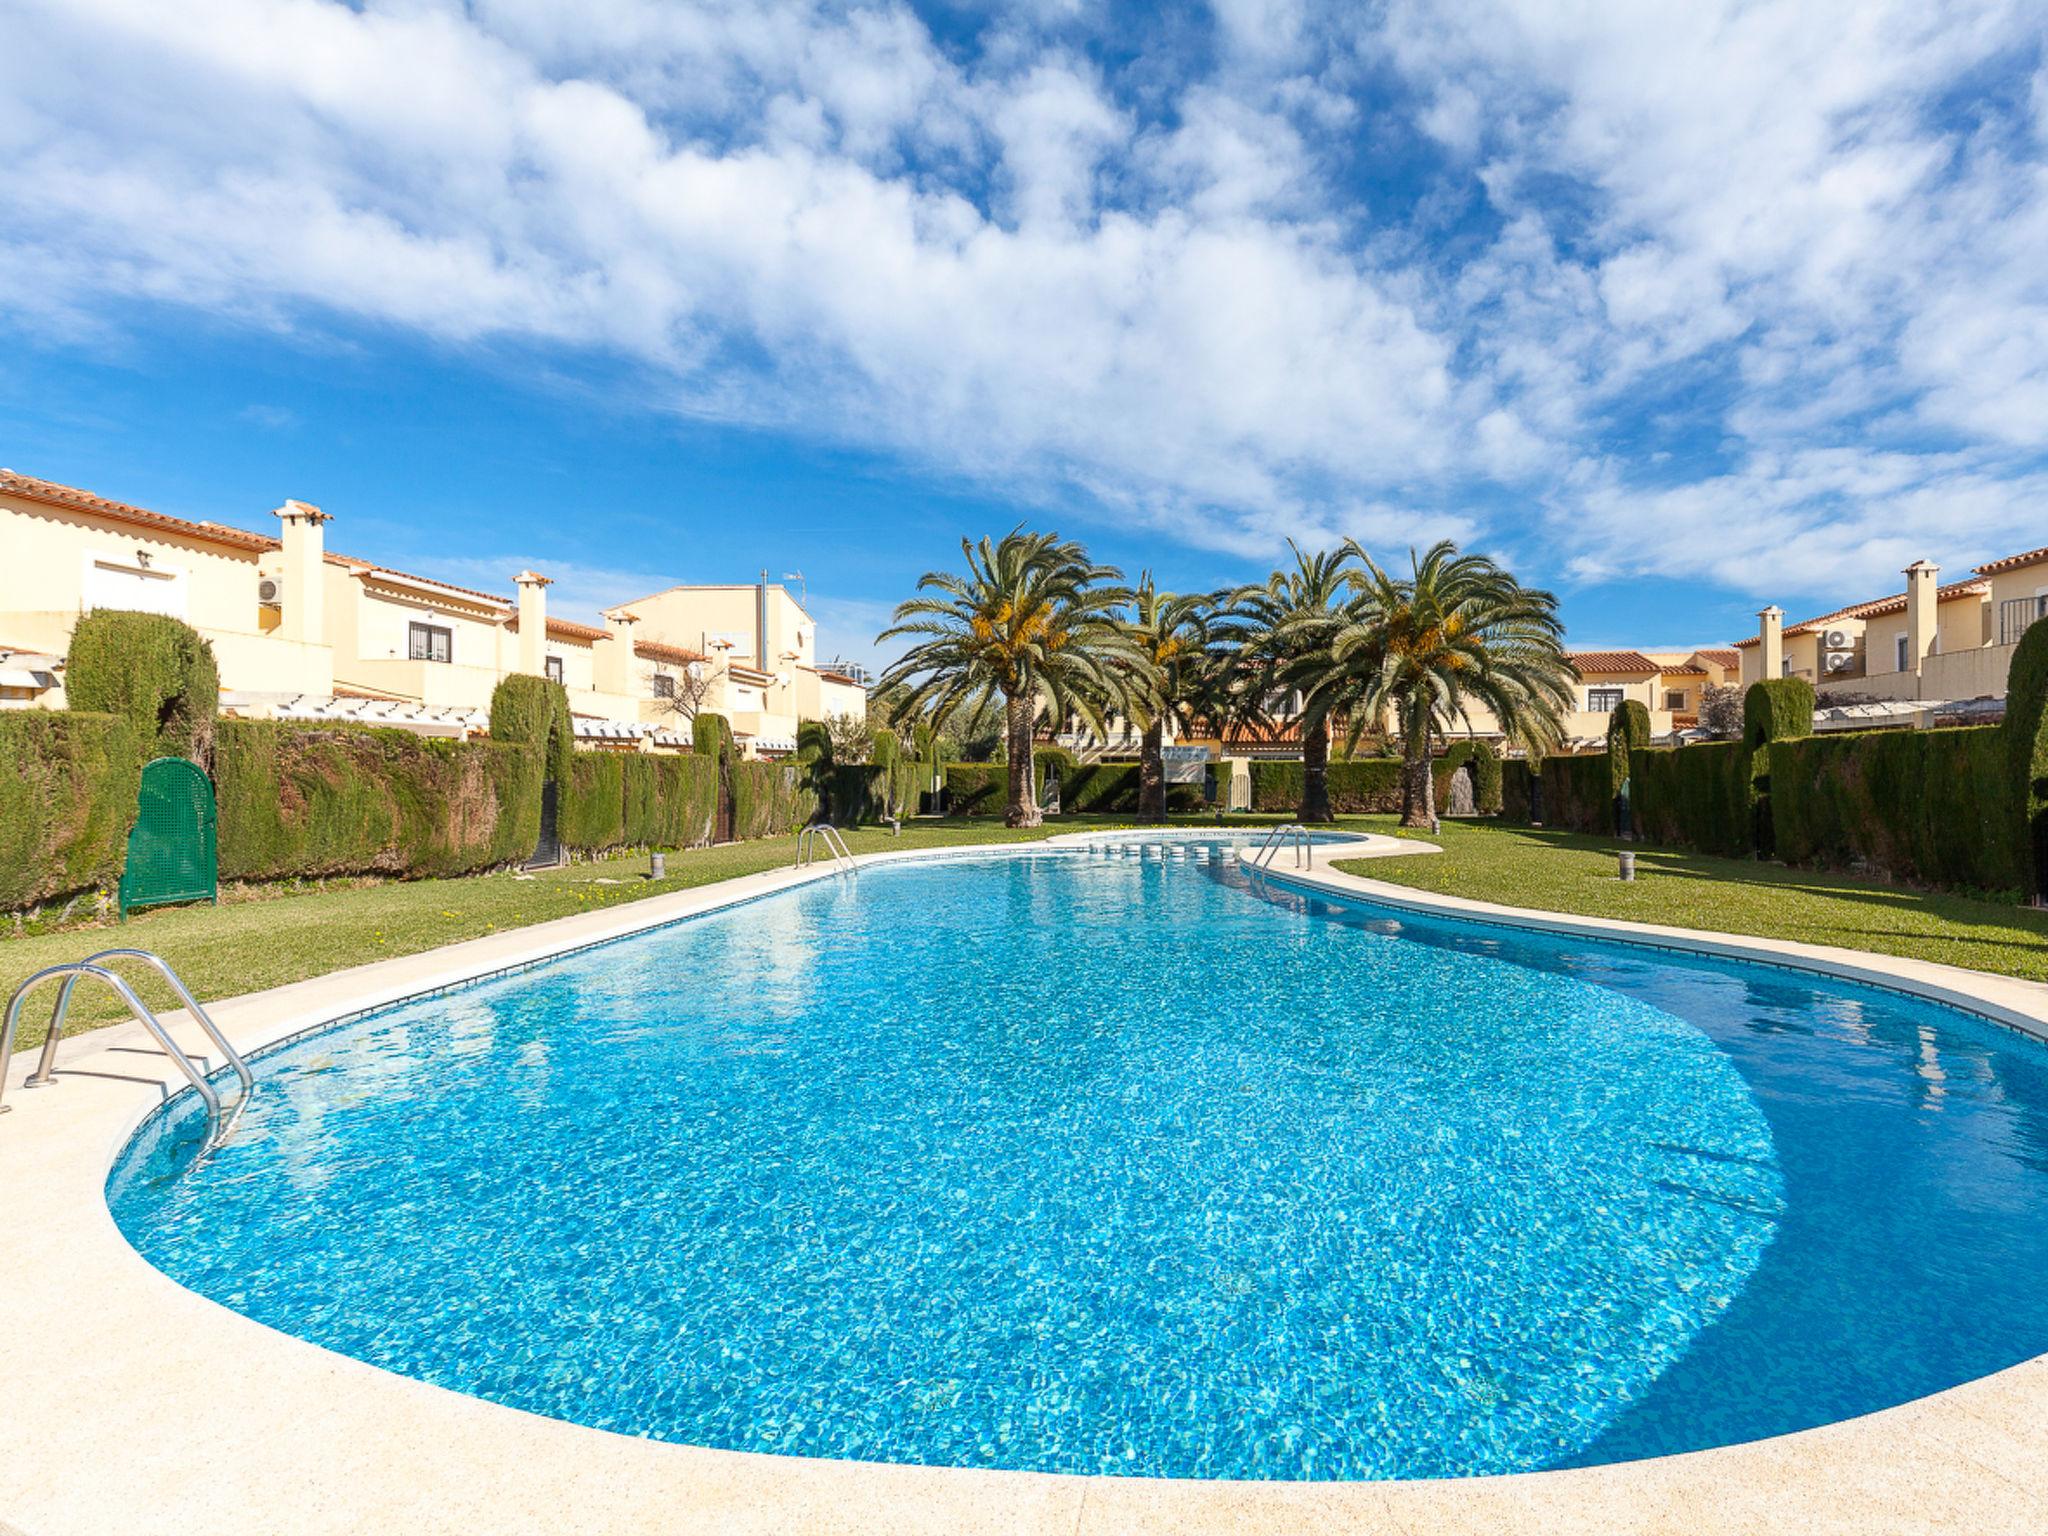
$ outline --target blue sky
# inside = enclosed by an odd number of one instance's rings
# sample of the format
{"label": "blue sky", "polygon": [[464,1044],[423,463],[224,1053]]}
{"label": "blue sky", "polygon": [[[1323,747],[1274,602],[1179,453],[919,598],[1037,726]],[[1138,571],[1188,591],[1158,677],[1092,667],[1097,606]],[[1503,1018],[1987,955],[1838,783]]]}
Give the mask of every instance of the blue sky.
{"label": "blue sky", "polygon": [[0,0],[10,43],[0,77],[0,463],[172,512],[255,526],[286,495],[335,512],[334,547],[494,589],[524,564],[555,574],[557,608],[581,616],[660,584],[803,571],[829,649],[856,656],[920,570],[956,559],[959,536],[1049,524],[1174,587],[1220,586],[1269,570],[1286,541],[1356,537],[1391,561],[1440,534],[1491,551],[1562,594],[1573,643],[1667,645],[1740,637],[1764,600],[1801,612],[1884,591],[1922,554],[1950,570],[2048,541],[2048,78],[2040,5],[1803,0],[1546,7],[1457,0],[1365,6],[1223,0],[1211,6],[718,4],[265,0]]}

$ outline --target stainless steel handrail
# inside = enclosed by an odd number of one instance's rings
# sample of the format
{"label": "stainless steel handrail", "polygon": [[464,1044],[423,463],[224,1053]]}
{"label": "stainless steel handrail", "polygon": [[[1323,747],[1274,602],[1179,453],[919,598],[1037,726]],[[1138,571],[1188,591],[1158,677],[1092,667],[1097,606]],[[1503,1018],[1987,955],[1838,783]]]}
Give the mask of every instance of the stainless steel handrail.
{"label": "stainless steel handrail", "polygon": [[[208,1146],[215,1145],[225,1134],[221,1102],[207,1075],[177,1044],[168,1031],[119,974],[91,961],[78,961],[45,968],[28,977],[16,987],[8,1002],[4,1022],[0,1027],[0,1098],[4,1093],[19,1019],[26,997],[42,982],[66,977],[67,985],[58,1005],[63,1008],[76,977],[88,976],[104,982],[128,1008],[135,1020],[143,1025],[183,1073],[206,1107],[209,1123]],[[53,1013],[53,1033],[43,1052],[46,1061],[53,1059],[56,1032],[62,1017]],[[43,1086],[50,1080],[47,1066],[24,1085]],[[248,1097],[246,1091],[237,1105],[237,1118]],[[0,1102],[0,1113],[13,1108]]]}
{"label": "stainless steel handrail", "polygon": [[835,869],[857,874],[858,867],[840,832],[829,823],[813,823],[800,830],[796,861],[796,868],[804,868],[815,859],[815,843],[821,841],[832,859]]}
{"label": "stainless steel handrail", "polygon": [[1248,872],[1255,875],[1263,874],[1269,868],[1281,845],[1291,845],[1295,853],[1295,866],[1298,870],[1312,864],[1312,840],[1307,828],[1301,823],[1279,825],[1270,829],[1248,860],[1241,861]]}
{"label": "stainless steel handrail", "polygon": [[[137,948],[115,948],[90,955],[81,963],[103,967],[114,961],[138,961],[154,969],[175,992],[187,1011],[221,1053],[236,1074],[245,1097],[256,1090],[251,1069],[174,970],[159,955]],[[24,1081],[24,1087],[43,1086],[52,1081],[56,1047],[78,977],[74,975],[64,981],[36,1073]]]}

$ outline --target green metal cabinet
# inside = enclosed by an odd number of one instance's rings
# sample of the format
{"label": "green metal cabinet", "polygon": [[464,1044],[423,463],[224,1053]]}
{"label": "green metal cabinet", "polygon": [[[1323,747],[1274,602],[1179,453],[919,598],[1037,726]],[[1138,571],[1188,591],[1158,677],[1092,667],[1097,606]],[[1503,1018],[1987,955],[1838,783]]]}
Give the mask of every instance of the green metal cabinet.
{"label": "green metal cabinet", "polygon": [[193,900],[217,900],[217,842],[215,797],[210,779],[196,764],[179,757],[152,760],[142,772],[137,820],[131,832],[119,892],[120,915],[141,907]]}

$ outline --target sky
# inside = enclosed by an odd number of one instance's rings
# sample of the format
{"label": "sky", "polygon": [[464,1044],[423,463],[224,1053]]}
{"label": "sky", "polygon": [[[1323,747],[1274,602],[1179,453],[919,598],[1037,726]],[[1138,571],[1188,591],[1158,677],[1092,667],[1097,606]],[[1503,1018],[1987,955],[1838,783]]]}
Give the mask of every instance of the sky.
{"label": "sky", "polygon": [[1632,4],[1234,0],[1180,7],[1030,0],[985,5],[499,0],[0,0],[0,464],[171,513],[257,527],[286,496],[325,508],[331,548],[497,591],[524,565],[555,576],[554,611],[578,618],[674,582],[801,578],[827,653],[874,661],[873,635],[923,570],[959,565],[959,539],[1048,526],[1175,590],[1261,578],[1287,550],[1355,536],[1385,564],[1447,536],[1558,592],[1573,645],[1669,647],[1740,638],[1773,600],[1797,616],[1901,589],[1900,568],[1925,556],[1950,573],[2048,539],[2048,6],[1987,0],[1632,0]]}

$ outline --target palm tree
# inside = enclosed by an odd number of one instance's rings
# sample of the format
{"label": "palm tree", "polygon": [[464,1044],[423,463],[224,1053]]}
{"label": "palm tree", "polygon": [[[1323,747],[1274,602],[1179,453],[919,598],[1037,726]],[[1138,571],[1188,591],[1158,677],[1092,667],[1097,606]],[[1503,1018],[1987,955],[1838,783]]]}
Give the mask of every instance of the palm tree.
{"label": "palm tree", "polygon": [[1355,724],[1391,715],[1402,744],[1402,825],[1427,827],[1434,812],[1430,762],[1433,741],[1466,721],[1469,706],[1482,706],[1512,740],[1554,745],[1573,700],[1573,671],[1565,655],[1554,594],[1524,586],[1489,557],[1461,553],[1447,539],[1431,547],[1418,561],[1411,550],[1411,575],[1396,578],[1383,570],[1352,540],[1343,553],[1364,568],[1350,579],[1356,592],[1346,622],[1329,640],[1323,656],[1306,660],[1294,673],[1305,692],[1305,714],[1327,715],[1341,708]]}
{"label": "palm tree", "polygon": [[1215,713],[1227,655],[1220,636],[1209,623],[1217,600],[1209,594],[1175,594],[1159,591],[1149,571],[1143,573],[1132,597],[1132,613],[1124,626],[1137,654],[1128,681],[1128,706],[1134,722],[1141,725],[1139,819],[1145,822],[1164,822],[1167,804],[1163,759],[1163,739],[1168,722],[1187,729],[1198,714]]}
{"label": "palm tree", "polygon": [[[1329,647],[1350,622],[1345,606],[1353,594],[1350,566],[1357,546],[1309,555],[1290,539],[1294,568],[1275,571],[1265,584],[1238,589],[1227,602],[1222,624],[1238,643],[1237,659],[1225,681],[1231,698],[1230,716],[1246,723],[1272,723],[1299,690],[1305,694],[1301,720],[1304,768],[1303,791],[1296,818],[1305,823],[1331,821],[1328,774],[1331,720],[1339,713],[1334,707],[1308,708],[1311,698],[1301,685],[1326,678]],[[1334,706],[1334,690],[1320,702]]]}
{"label": "palm tree", "polygon": [[1078,717],[1102,731],[1104,711],[1123,702],[1135,649],[1115,614],[1131,594],[1115,583],[1121,572],[1090,561],[1081,544],[1018,529],[996,542],[961,540],[967,573],[928,572],[917,582],[921,596],[900,604],[878,642],[901,636],[921,637],[882,678],[883,689],[903,685],[900,710],[914,716],[928,709],[934,730],[963,712],[971,724],[985,723],[1000,701],[1008,760],[1007,826],[1036,826],[1043,820],[1035,793],[1033,741],[1038,720]]}

